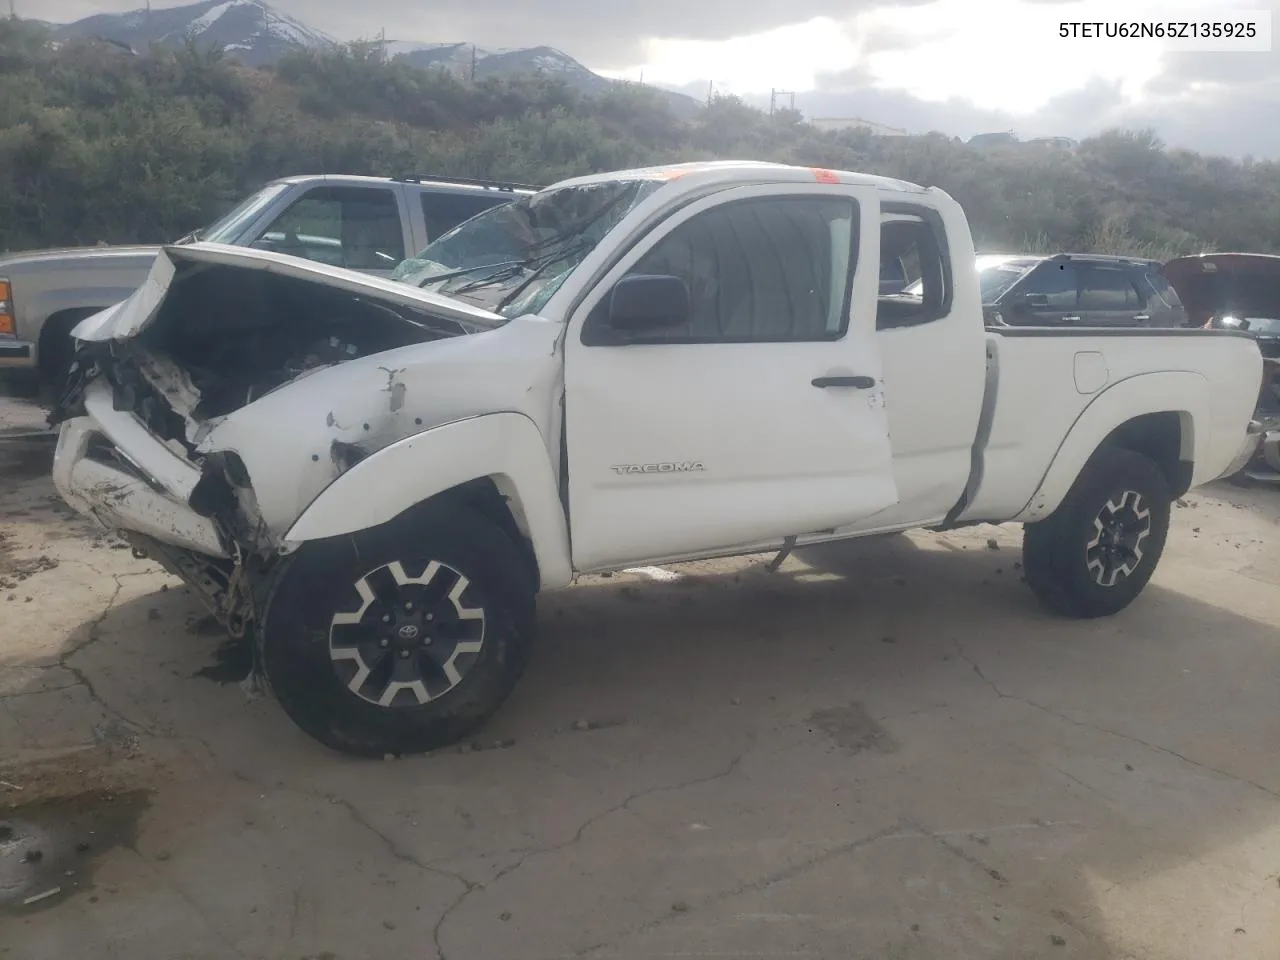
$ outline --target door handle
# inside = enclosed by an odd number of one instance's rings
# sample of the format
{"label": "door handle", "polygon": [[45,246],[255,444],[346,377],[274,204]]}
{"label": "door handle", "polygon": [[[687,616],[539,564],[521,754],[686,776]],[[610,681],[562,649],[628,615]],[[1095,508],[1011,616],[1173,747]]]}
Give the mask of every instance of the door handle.
{"label": "door handle", "polygon": [[872,389],[876,384],[876,380],[869,376],[825,376],[816,378],[811,381],[812,385],[819,388],[836,387],[851,387],[857,389]]}
{"label": "door handle", "polygon": [[1133,322],[1143,323],[1148,321],[1152,318],[1147,314],[1139,314],[1132,317]]}

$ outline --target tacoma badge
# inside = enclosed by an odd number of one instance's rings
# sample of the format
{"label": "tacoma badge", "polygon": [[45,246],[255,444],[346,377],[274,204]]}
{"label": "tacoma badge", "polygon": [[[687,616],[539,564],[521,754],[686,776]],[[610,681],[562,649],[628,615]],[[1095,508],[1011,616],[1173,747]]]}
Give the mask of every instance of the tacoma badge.
{"label": "tacoma badge", "polygon": [[618,465],[613,465],[611,469],[617,474],[621,475],[628,474],[673,473],[700,472],[705,470],[704,464],[699,461],[686,461],[682,462],[672,462],[654,463],[638,465],[634,464]]}

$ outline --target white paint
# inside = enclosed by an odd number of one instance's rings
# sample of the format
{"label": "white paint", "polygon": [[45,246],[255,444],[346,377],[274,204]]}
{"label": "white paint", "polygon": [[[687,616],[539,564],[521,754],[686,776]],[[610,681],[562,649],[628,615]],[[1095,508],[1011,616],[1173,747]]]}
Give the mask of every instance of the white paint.
{"label": "white paint", "polygon": [[1074,380],[1077,392],[1087,395],[1096,393],[1106,385],[1109,377],[1109,373],[1104,355],[1099,351],[1078,351],[1074,359]]}
{"label": "white paint", "polygon": [[158,492],[127,472],[87,458],[85,454],[90,438],[100,429],[93,417],[85,416],[62,424],[55,453],[52,476],[55,487],[69,505],[94,519],[107,530],[121,528],[149,536],[168,544],[218,557],[228,556],[212,521],[197,515],[184,503]]}
{"label": "white paint", "polygon": [[[353,532],[383,523],[428,497],[475,477],[493,477],[534,547],[544,589],[567,585],[571,579],[567,530],[545,441],[531,420],[516,413],[497,413],[449,423],[399,441],[378,451],[338,478],[314,499],[282,538],[286,550],[306,541]],[[255,489],[276,487],[269,470],[256,474]],[[256,459],[252,465],[246,460],[252,478],[257,467],[268,467]],[[290,479],[286,474],[278,485],[286,487]]]}

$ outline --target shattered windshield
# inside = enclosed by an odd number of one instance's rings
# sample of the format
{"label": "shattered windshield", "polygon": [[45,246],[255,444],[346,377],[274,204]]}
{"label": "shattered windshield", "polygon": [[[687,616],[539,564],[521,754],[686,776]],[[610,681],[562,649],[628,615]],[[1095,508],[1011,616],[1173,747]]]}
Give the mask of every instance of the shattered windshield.
{"label": "shattered windshield", "polygon": [[475,304],[505,317],[538,312],[576,267],[633,207],[663,184],[654,180],[621,180],[547,190],[483,212],[435,240],[414,258],[404,261],[393,274],[394,279]]}
{"label": "shattered windshield", "polygon": [[251,195],[214,223],[193,233],[191,237],[196,240],[220,243],[234,244],[245,227],[254,220],[262,210],[287,188],[287,183],[272,183]]}

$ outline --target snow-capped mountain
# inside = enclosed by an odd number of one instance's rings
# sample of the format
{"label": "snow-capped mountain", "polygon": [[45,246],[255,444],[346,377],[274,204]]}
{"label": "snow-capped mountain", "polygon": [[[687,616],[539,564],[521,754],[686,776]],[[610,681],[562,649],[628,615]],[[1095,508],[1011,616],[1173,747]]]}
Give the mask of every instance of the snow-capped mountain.
{"label": "snow-capped mountain", "polygon": [[473,64],[475,78],[535,73],[540,72],[557,76],[581,92],[592,93],[608,88],[611,81],[596,74],[564,52],[548,46],[524,48],[489,49],[466,43],[419,43],[388,41],[383,48],[386,56],[420,68],[449,70],[464,78],[470,77]]}
{"label": "snow-capped mountain", "polygon": [[[176,46],[192,39],[201,46],[217,46],[249,66],[267,66],[291,50],[324,48],[339,41],[277,10],[263,0],[205,0],[184,6],[135,10],[127,13],[95,15],[67,25],[54,25],[54,39],[97,38],[124,45],[142,54],[152,42]],[[607,89],[615,82],[595,73],[564,52],[548,46],[490,50],[467,43],[423,43],[395,40],[381,41],[384,55],[420,68],[445,68],[463,79],[474,79],[542,73],[554,75],[582,93],[595,94]],[[697,105],[693,99],[674,92],[662,91],[674,108],[686,114]]]}
{"label": "snow-capped mountain", "polygon": [[332,38],[258,0],[205,0],[187,6],[135,10],[127,13],[95,15],[55,29],[55,39],[95,37],[126,45],[141,53],[153,42],[177,46],[190,38],[201,45],[218,46],[248,65],[257,66],[270,64],[286,52],[300,47],[315,48],[336,43]]}

